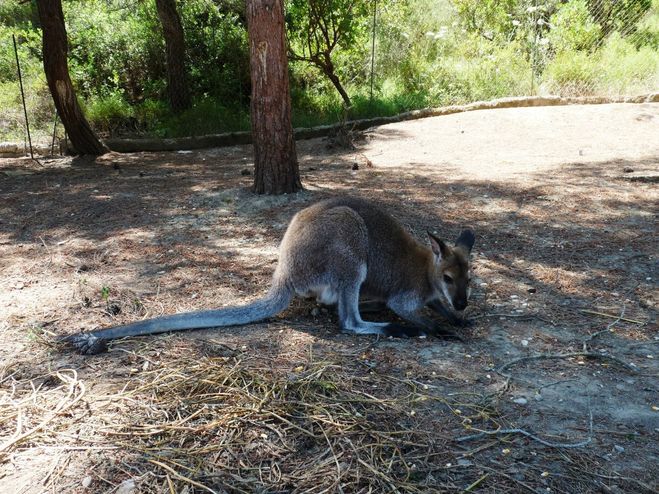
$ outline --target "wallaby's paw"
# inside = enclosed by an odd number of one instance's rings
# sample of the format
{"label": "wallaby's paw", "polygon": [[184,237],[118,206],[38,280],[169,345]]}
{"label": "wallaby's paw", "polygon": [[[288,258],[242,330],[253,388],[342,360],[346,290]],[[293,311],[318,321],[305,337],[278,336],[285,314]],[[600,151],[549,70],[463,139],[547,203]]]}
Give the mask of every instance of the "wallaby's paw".
{"label": "wallaby's paw", "polygon": [[435,326],[433,333],[433,337],[434,336],[439,339],[450,340],[457,340],[463,343],[466,343],[466,340],[462,336],[455,332],[449,329],[444,328],[439,326]]}
{"label": "wallaby's paw", "polygon": [[383,328],[383,335],[389,337],[389,336],[397,338],[425,336],[426,334],[423,328],[417,326],[413,326],[396,323],[391,323]]}
{"label": "wallaby's paw", "polygon": [[71,345],[80,353],[86,355],[92,355],[102,353],[107,351],[107,340],[99,338],[90,333],[79,333],[65,338],[65,341]]}
{"label": "wallaby's paw", "polygon": [[475,322],[473,319],[456,317],[454,321],[452,321],[452,324],[457,327],[464,328],[469,328],[474,326]]}

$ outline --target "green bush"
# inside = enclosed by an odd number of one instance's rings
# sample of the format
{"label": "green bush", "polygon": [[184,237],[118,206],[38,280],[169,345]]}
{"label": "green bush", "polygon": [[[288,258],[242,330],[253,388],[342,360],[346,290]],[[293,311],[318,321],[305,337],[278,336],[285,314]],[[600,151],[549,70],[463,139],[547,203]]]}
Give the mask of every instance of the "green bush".
{"label": "green bush", "polygon": [[615,33],[609,37],[599,53],[597,60],[600,70],[599,85],[597,89],[598,93],[615,95],[634,94],[656,91],[659,86],[659,52],[648,45],[637,49],[632,42]]}
{"label": "green bush", "polygon": [[601,35],[601,29],[599,25],[593,21],[589,11],[588,6],[585,0],[571,0],[559,6],[557,11],[551,16],[550,23],[551,28],[547,36],[554,50],[558,52],[571,51],[590,50],[596,47]]}
{"label": "green bush", "polygon": [[191,108],[178,115],[168,114],[164,115],[158,127],[154,129],[154,133],[162,137],[175,137],[211,134],[231,131],[246,130],[250,128],[249,112],[245,108],[238,105],[232,106],[227,105],[223,100],[219,100],[213,97],[208,96],[194,100]]}
{"label": "green bush", "polygon": [[92,125],[101,133],[112,135],[118,130],[126,127],[134,117],[135,112],[133,107],[127,103],[122,93],[118,91],[112,91],[103,96],[94,96],[88,99],[84,104],[86,116]]}
{"label": "green bush", "polygon": [[543,90],[555,95],[566,96],[580,96],[593,94],[598,80],[598,67],[595,55],[579,51],[562,51],[557,54],[554,59],[549,62],[542,75],[542,80]]}

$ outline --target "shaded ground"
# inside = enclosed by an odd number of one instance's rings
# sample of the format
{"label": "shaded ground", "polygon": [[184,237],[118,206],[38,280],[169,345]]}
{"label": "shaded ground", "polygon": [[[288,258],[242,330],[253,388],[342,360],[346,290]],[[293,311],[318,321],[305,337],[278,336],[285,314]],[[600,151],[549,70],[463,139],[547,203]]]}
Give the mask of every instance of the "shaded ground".
{"label": "shaded ground", "polygon": [[[523,492],[653,492],[659,489],[659,392],[658,382],[656,178],[659,167],[659,104],[510,109],[474,112],[389,125],[370,131],[355,151],[330,150],[322,139],[298,143],[305,192],[292,197],[253,197],[247,190],[252,178],[241,173],[253,165],[249,146],[178,153],[110,155],[95,161],[56,159],[40,167],[25,160],[0,160],[0,483],[7,492],[107,492],[187,492],[369,492]],[[384,204],[420,238],[428,228],[451,240],[465,223],[475,227],[474,286],[466,344],[426,339],[382,340],[337,334],[334,315],[302,300],[273,321],[241,328],[121,341],[100,357],[82,357],[48,344],[49,337],[168,313],[232,304],[264,294],[276,260],[276,247],[292,214],[313,201],[340,193],[360,194]],[[551,446],[520,433],[468,436],[498,429],[522,428]],[[538,355],[558,357],[515,360]]]}

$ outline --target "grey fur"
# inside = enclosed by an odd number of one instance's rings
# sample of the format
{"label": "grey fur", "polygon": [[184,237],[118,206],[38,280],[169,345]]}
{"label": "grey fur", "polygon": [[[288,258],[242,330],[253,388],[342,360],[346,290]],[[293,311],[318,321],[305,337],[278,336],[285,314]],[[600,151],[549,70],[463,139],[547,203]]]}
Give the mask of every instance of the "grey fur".
{"label": "grey fur", "polygon": [[[414,335],[438,332],[434,322],[420,315],[420,311],[425,305],[435,306],[443,300],[452,308],[451,291],[442,280],[442,272],[450,272],[460,284],[454,297],[461,306],[466,305],[466,281],[468,277],[468,252],[473,244],[473,232],[467,230],[460,236],[462,250],[449,247],[434,236],[432,242],[441,242],[441,256],[419,243],[395,220],[378,206],[359,198],[336,198],[319,202],[297,213],[291,221],[280,246],[280,257],[269,292],[264,298],[243,306],[172,315],[88,333],[77,334],[67,338],[82,353],[97,353],[104,350],[108,340],[124,337],[194,329],[241,325],[265,319],[285,310],[294,295],[305,297],[314,296],[323,304],[337,304],[341,330],[359,334]],[[411,326],[363,321],[359,311],[360,295],[383,302]]]}

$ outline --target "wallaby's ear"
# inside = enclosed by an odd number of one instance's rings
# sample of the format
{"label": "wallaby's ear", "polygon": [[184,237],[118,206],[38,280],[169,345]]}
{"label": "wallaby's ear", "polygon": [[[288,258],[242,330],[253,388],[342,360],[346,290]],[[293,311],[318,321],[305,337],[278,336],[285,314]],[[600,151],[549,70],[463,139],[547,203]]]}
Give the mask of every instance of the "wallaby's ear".
{"label": "wallaby's ear", "polygon": [[431,248],[437,259],[438,262],[443,258],[448,256],[450,252],[448,246],[440,239],[434,235],[429,231],[427,231],[430,240]]}
{"label": "wallaby's ear", "polygon": [[470,253],[472,249],[475,242],[475,235],[472,229],[464,229],[461,233],[455,243],[455,246],[463,248],[468,253]]}

